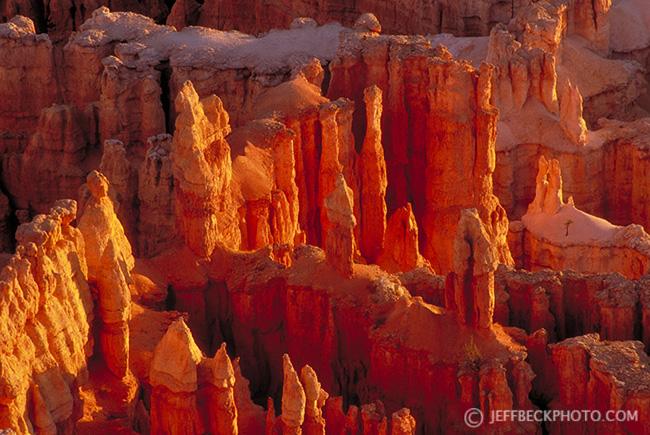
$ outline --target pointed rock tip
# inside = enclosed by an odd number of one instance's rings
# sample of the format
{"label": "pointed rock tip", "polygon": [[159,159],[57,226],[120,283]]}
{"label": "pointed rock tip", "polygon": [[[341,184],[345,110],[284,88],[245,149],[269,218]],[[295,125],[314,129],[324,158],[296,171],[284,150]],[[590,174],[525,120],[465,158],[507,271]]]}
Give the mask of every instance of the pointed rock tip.
{"label": "pointed rock tip", "polygon": [[165,386],[174,392],[192,392],[197,390],[197,367],[204,357],[195,342],[191,332],[182,318],[173,322],[155,349],[150,374],[151,386],[161,385]]}
{"label": "pointed rock tip", "polygon": [[108,191],[109,183],[108,179],[100,172],[93,170],[88,175],[86,178],[87,185],[91,193],[95,198],[99,199],[108,195]]}
{"label": "pointed rock tip", "polygon": [[235,386],[235,372],[230,358],[228,355],[226,348],[226,343],[224,342],[217,351],[215,357],[208,360],[207,365],[208,363],[212,376],[211,383],[220,388],[229,388]]}

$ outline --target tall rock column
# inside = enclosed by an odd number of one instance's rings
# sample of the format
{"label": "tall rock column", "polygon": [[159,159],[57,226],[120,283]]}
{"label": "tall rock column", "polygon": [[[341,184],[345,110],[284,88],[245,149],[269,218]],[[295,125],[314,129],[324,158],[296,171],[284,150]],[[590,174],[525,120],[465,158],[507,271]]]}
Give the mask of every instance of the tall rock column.
{"label": "tall rock column", "polygon": [[86,172],[81,168],[88,151],[88,141],[82,114],[73,106],[65,105],[53,105],[42,110],[38,123],[34,130],[24,154],[6,158],[3,176],[6,188],[18,208],[30,209],[44,214],[56,199],[76,197],[78,189],[85,181]]}
{"label": "tall rock column", "polygon": [[286,353],[283,357],[284,381],[283,386],[282,409],[281,422],[282,420],[282,431],[283,435],[290,435],[292,434],[299,435],[303,433],[301,427],[304,421],[305,415],[306,397],[305,392],[297,374],[292,365],[289,357]]}
{"label": "tall rock column", "polygon": [[348,187],[342,174],[339,174],[334,191],[325,199],[324,204],[328,220],[333,224],[333,228],[327,233],[327,238],[325,242],[326,261],[335,267],[340,274],[345,277],[351,277],[353,273],[354,241],[354,235],[353,230],[356,225],[356,219],[353,213],[353,195],[352,190]]}
{"label": "tall rock column", "polygon": [[380,87],[372,86],[365,89],[364,94],[364,101],[366,105],[367,123],[366,134],[361,152],[361,234],[360,247],[361,253],[367,261],[374,262],[383,247],[386,228],[386,221],[387,209],[385,199],[387,184],[386,164],[381,139],[382,93]]}
{"label": "tall rock column", "polygon": [[455,310],[460,323],[476,326],[480,328],[489,328],[493,321],[495,301],[494,286],[494,272],[498,265],[498,257],[476,209],[462,210],[454,241],[454,271],[447,276],[446,302],[447,308]]}
{"label": "tall rock column", "polygon": [[427,200],[423,226],[426,238],[423,253],[437,271],[445,273],[453,268],[450,253],[455,252],[455,243],[451,236],[455,231],[459,211],[468,208],[476,208],[481,220],[486,223],[484,229],[488,238],[494,245],[500,261],[509,265],[513,262],[507,244],[508,221],[504,210],[493,192],[492,176],[496,162],[495,150],[497,110],[490,102],[493,67],[487,64],[482,65],[480,71],[475,71],[468,63],[454,62],[431,62],[429,66],[429,111],[427,121],[426,168],[425,195]]}
{"label": "tall rock column", "polygon": [[559,125],[572,142],[577,145],[585,145],[587,142],[587,128],[586,123],[583,117],[583,99],[577,86],[573,86],[568,78],[567,78],[560,88],[561,97],[560,100],[560,114]]}
{"label": "tall rock column", "polygon": [[199,256],[209,256],[219,241],[234,249],[239,248],[241,236],[234,210],[231,206],[232,198],[230,186],[232,175],[232,165],[229,146],[224,137],[230,133],[229,118],[220,99],[214,95],[199,101],[199,97],[191,82],[187,81],[183,85],[175,101],[175,107],[178,114],[172,146],[171,160],[175,184],[175,206],[178,227],[188,246]]}
{"label": "tall rock column", "polygon": [[303,428],[305,435],[324,435],[326,423],[323,415],[322,408],[324,407],[329,395],[325,390],[323,390],[315,372],[308,364],[301,369],[300,380],[304,388],[306,400],[305,413],[305,418]]}
{"label": "tall rock column", "polygon": [[[584,37],[589,41],[590,48],[602,54],[607,54],[609,50],[610,26],[609,13],[612,1],[610,0],[569,0],[567,11],[567,30],[569,34],[575,33]],[[564,0],[555,0],[552,2],[563,4]]]}
{"label": "tall rock column", "polygon": [[0,86],[0,129],[3,133],[1,147],[3,151],[21,152],[28,143],[28,139],[35,129],[40,115],[41,109],[61,101],[55,72],[54,47],[48,35],[44,34],[36,34],[33,20],[17,14],[8,22],[0,25],[0,50],[2,61],[0,65],[0,75],[2,79]]}
{"label": "tall rock column", "polygon": [[117,56],[109,56],[102,60],[104,69],[101,80],[101,93],[99,107],[98,131],[100,140],[117,139],[124,143],[130,154],[143,156],[146,151],[147,137],[166,131],[166,122],[161,97],[162,91],[160,83],[161,73],[147,61],[137,60],[143,45],[135,43],[118,44],[115,51]]}
{"label": "tall rock column", "polygon": [[100,345],[104,359],[109,369],[116,377],[121,378],[125,377],[129,368],[129,323],[131,311],[131,297],[127,282],[127,277],[121,269],[117,250],[113,241],[109,241],[107,246],[103,253],[97,277],[98,296],[97,305],[98,316],[101,318]]}
{"label": "tall rock column", "polygon": [[547,213],[552,215],[556,214],[564,203],[563,199],[562,188],[561,168],[558,160],[554,159],[549,161],[542,154],[538,161],[538,174],[536,180],[536,191],[534,201],[529,205],[527,213],[531,214],[538,213]]}
{"label": "tall rock column", "polygon": [[100,172],[94,171],[87,176],[87,186],[91,194],[80,219],[78,227],[84,237],[88,267],[88,279],[90,283],[96,285],[98,290],[97,303],[97,312],[102,321],[100,331],[100,342],[103,356],[110,371],[119,379],[127,375],[129,364],[129,345],[130,293],[128,286],[132,281],[130,273],[134,266],[134,258],[123,228],[115,213],[113,203],[108,195],[109,185],[108,181]]}
{"label": "tall rock column", "polygon": [[343,167],[339,161],[339,157],[340,147],[338,133],[338,125],[336,121],[336,117],[339,107],[334,103],[329,103],[322,106],[319,111],[320,122],[322,126],[323,137],[322,138],[322,148],[318,172],[318,204],[321,208],[320,224],[321,238],[321,245],[326,242],[328,233],[332,227],[332,223],[328,218],[328,214],[324,202],[325,198],[336,188],[337,175],[342,174]]}

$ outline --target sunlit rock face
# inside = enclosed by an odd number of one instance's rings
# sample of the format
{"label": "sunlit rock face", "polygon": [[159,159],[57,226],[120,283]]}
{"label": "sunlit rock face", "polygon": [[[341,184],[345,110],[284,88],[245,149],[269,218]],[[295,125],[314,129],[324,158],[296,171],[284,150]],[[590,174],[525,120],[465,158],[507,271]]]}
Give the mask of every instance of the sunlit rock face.
{"label": "sunlit rock face", "polygon": [[9,0],[0,5],[0,312],[0,433],[33,434],[113,433],[174,434],[416,434],[468,432],[464,419],[467,410],[528,412],[585,409],[637,413],[634,421],[563,423],[506,419],[478,429],[498,433],[641,433],[649,424],[650,273],[649,102],[650,14],[644,0],[436,1],[274,2],[215,0],[72,2]]}

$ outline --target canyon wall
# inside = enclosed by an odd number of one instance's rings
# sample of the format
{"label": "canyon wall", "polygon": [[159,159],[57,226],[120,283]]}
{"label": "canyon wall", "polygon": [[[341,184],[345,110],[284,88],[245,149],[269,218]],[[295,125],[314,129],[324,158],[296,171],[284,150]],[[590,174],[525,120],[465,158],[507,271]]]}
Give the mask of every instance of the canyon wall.
{"label": "canyon wall", "polygon": [[[343,36],[340,50],[330,67],[332,75],[327,97],[345,96],[362,105],[364,88],[375,85],[383,91],[382,140],[387,166],[387,183],[386,201],[389,214],[411,202],[414,216],[421,230],[419,244],[423,254],[435,270],[444,273],[451,270],[452,238],[461,208],[476,207],[483,220],[491,223],[486,230],[498,247],[500,260],[507,263],[511,261],[505,242],[507,223],[505,212],[492,192],[492,173],[495,168],[496,109],[491,104],[492,68],[486,65],[475,71],[467,62],[455,62],[444,47],[433,48],[424,38],[381,36],[367,30],[347,33]],[[368,131],[362,110],[355,112],[352,128],[358,143]]]}

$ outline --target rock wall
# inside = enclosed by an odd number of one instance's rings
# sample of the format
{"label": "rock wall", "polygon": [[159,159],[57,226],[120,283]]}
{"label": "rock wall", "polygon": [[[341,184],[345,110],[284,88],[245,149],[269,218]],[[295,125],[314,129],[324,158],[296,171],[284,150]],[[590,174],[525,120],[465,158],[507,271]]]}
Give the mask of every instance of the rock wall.
{"label": "rock wall", "polygon": [[17,16],[0,26],[0,49],[3,54],[1,67],[3,72],[2,101],[0,108],[0,127],[3,131],[2,152],[21,153],[29,142],[30,132],[34,131],[42,109],[60,101],[54,57],[54,50],[51,40],[47,35],[36,34],[33,22],[29,19],[22,16]]}
{"label": "rock wall", "polygon": [[[354,275],[348,279],[333,279],[334,271],[325,263],[325,254],[317,248],[307,246],[294,249],[292,266],[286,270],[270,260],[270,250],[249,254],[214,253],[209,279],[215,284],[206,292],[206,300],[221,301],[207,304],[209,313],[219,319],[221,333],[241,355],[242,372],[250,381],[251,392],[256,396],[278,398],[283,377],[282,367],[277,363],[283,352],[290,354],[294,364],[309,365],[317,373],[323,389],[334,395],[342,395],[344,403],[370,403],[379,398],[386,405],[386,416],[404,406],[409,406],[420,431],[435,427],[455,427],[466,407],[497,406],[470,400],[461,403],[455,385],[455,375],[468,369],[468,390],[461,397],[481,397],[478,391],[491,392],[506,406],[524,407],[528,405],[527,393],[520,389],[530,382],[527,369],[514,375],[520,384],[506,380],[506,367],[523,367],[523,355],[515,343],[492,331],[499,326],[490,326],[480,340],[470,341],[475,328],[460,326],[452,312],[430,305],[410,296],[406,290],[374,266],[354,265]],[[437,337],[449,337],[450,341],[422,338],[423,331],[436,331]],[[451,379],[442,389],[433,379]],[[442,406],[449,410],[444,416],[438,412]],[[398,381],[394,375],[396,369],[403,373]],[[255,274],[245,274],[254,265]],[[443,361],[443,353],[453,359]],[[450,411],[449,403],[459,403]],[[489,341],[494,347],[482,347]],[[405,361],[422,361],[416,365]],[[474,349],[472,343],[481,348]]]}
{"label": "rock wall", "polygon": [[647,306],[648,302],[647,275],[638,280],[628,280],[617,274],[605,274],[589,275],[568,271],[561,272],[551,271],[526,272],[500,267],[495,276],[495,288],[496,298],[495,321],[521,328],[531,334],[541,328],[545,329],[549,342],[554,342],[589,333],[598,333],[604,339],[614,341],[638,340],[643,342],[646,348],[650,345]]}
{"label": "rock wall", "polygon": [[251,2],[247,3],[230,2],[222,4],[210,1],[198,8],[198,21],[189,21],[197,15],[191,13],[198,7],[193,1],[183,1],[176,7],[187,12],[177,14],[186,17],[185,25],[195,24],[222,29],[236,29],[244,32],[256,34],[274,28],[286,28],[294,19],[305,16],[312,17],[320,23],[336,20],[350,27],[360,14],[370,11],[377,15],[385,32],[397,34],[418,34],[451,33],[458,35],[478,36],[487,34],[491,26],[498,22],[508,22],[516,9],[527,3],[519,0],[508,3],[493,0],[482,0],[478,2],[454,2],[446,0],[438,0],[434,2],[401,2],[394,4],[382,1],[378,2],[363,1],[352,4],[344,2],[328,2],[324,4],[286,1],[278,5]]}
{"label": "rock wall", "polygon": [[[491,94],[492,68],[486,65],[477,72],[466,62],[455,62],[443,47],[434,48],[422,38],[383,37],[361,29],[344,35],[339,53],[330,66],[332,73],[328,97],[346,96],[361,105],[364,88],[377,85],[384,93],[384,106],[382,122],[382,140],[387,164],[388,184],[386,198],[388,214],[412,201],[413,212],[421,229],[420,244],[424,257],[431,262],[434,269],[444,273],[451,270],[452,235],[462,209],[476,207],[484,222],[490,222],[487,229],[491,239],[497,243],[501,261],[511,262],[505,243],[507,219],[492,190],[492,173],[495,167],[496,109],[490,104]],[[358,111],[352,123],[357,143],[366,130],[365,121]]]}
{"label": "rock wall", "polygon": [[140,202],[138,228],[139,237],[138,244],[141,255],[148,257],[163,251],[170,241],[175,239],[177,230],[175,223],[175,216],[173,212],[173,193],[174,183],[170,156],[172,145],[172,136],[166,134],[150,137],[145,161],[140,167],[138,178],[138,198]]}
{"label": "rock wall", "polygon": [[91,356],[93,347],[91,328],[93,320],[93,300],[86,278],[88,270],[86,264],[84,238],[79,230],[70,225],[76,218],[76,203],[70,199],[57,202],[48,215],[37,215],[31,223],[21,225],[17,232],[17,250],[1,273],[0,296],[0,343],[0,384],[2,393],[0,403],[0,427],[13,429],[18,433],[65,433],[73,430],[82,413],[78,387],[88,378],[86,359]]}
{"label": "rock wall", "polygon": [[547,383],[542,390],[550,400],[548,409],[557,410],[586,409],[599,411],[603,420],[597,423],[581,421],[576,423],[556,421],[549,424],[549,431],[564,431],[569,427],[601,433],[643,430],[649,418],[645,404],[649,400],[647,385],[649,373],[649,362],[640,342],[631,341],[617,342],[601,341],[597,333],[573,338],[548,346],[548,357],[538,359],[537,364],[547,369]]}
{"label": "rock wall", "polygon": [[164,19],[169,13],[169,9],[165,2],[158,0],[148,0],[142,3],[125,0],[81,0],[64,2],[58,1],[51,3],[38,0],[8,0],[0,11],[0,20],[7,21],[14,16],[19,14],[28,17],[34,21],[37,31],[49,33],[54,43],[65,43],[72,32],[79,31],[84,22],[92,17],[92,12],[101,6],[109,7],[118,11],[128,11],[143,14],[158,20]]}

